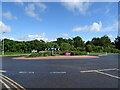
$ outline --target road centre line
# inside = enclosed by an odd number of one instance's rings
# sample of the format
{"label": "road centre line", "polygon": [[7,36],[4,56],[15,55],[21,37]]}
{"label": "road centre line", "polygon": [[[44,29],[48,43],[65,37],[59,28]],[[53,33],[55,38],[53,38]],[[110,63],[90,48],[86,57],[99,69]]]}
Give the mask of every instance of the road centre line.
{"label": "road centre line", "polygon": [[27,90],[26,89],[16,82],[6,76],[2,74],[0,74],[0,76],[4,77],[5,78],[18,86],[23,90]]}
{"label": "road centre line", "polygon": [[49,72],[52,73],[67,73],[65,72]]}
{"label": "road centre line", "polygon": [[34,74],[36,72],[25,72],[21,71],[18,73],[25,73]]}

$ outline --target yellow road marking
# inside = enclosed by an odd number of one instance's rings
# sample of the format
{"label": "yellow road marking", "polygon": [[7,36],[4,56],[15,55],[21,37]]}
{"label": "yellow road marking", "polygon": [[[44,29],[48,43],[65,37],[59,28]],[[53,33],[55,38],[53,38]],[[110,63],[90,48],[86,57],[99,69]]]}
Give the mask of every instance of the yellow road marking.
{"label": "yellow road marking", "polygon": [[15,88],[18,90],[20,90],[18,87],[3,77],[1,75],[0,78],[1,78],[10,84]]}
{"label": "yellow road marking", "polygon": [[6,76],[2,74],[0,74],[0,75],[4,77],[13,83],[20,87],[21,89],[26,90],[25,88],[16,82]]}
{"label": "yellow road marking", "polygon": [[0,81],[8,90],[12,90],[11,89],[6,83],[1,80],[3,79],[0,79]]}

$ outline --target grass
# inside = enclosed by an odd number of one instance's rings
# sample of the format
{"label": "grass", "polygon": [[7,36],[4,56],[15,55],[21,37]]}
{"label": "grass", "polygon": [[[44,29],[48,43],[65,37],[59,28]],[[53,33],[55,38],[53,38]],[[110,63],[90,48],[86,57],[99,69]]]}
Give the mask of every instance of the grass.
{"label": "grass", "polygon": [[[5,52],[5,55],[0,54],[0,56],[13,56],[26,55],[27,56],[31,54],[32,53],[26,53],[14,52]],[[107,54],[105,53],[107,52],[90,52],[89,55],[96,54]],[[55,55],[56,56],[67,56],[65,55],[57,55],[59,54]],[[107,53],[108,54],[119,54],[117,53]],[[77,56],[85,56],[83,55],[74,55]],[[72,56],[74,56],[73,54]]]}
{"label": "grass", "polygon": [[5,52],[5,54],[3,55],[1,54],[0,56],[9,56],[22,55],[30,55],[30,53],[26,53],[14,52]]}
{"label": "grass", "polygon": [[[105,53],[107,52],[91,52],[88,54],[107,54]],[[107,53],[108,54],[120,54],[118,53]]]}

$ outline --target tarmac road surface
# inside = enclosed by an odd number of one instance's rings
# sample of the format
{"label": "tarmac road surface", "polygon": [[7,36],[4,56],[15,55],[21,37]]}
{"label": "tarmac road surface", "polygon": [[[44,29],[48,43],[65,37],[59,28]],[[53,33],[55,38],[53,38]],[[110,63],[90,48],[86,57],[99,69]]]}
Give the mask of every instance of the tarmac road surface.
{"label": "tarmac road surface", "polygon": [[[118,60],[120,56],[120,55],[109,55],[105,56],[100,56],[100,58],[82,59],[66,59],[48,60],[50,59],[42,60],[19,60],[11,59],[16,57],[18,56],[7,56],[3,57],[2,62],[2,71],[6,71],[7,72],[2,72],[0,76],[4,75],[4,79],[3,81],[10,87],[15,88],[15,86],[19,88],[25,89],[28,88],[118,88],[118,80],[120,80],[120,78],[118,74],[119,69],[118,66]],[[11,82],[10,83],[5,80],[6,79]],[[12,79],[13,81],[13,82],[11,81]],[[16,85],[15,83],[16,81]]]}

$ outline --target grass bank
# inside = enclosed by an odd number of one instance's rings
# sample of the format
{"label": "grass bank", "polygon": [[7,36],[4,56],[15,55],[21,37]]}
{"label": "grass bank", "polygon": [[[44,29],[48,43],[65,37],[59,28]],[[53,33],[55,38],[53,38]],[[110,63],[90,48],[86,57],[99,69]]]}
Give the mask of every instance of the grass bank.
{"label": "grass bank", "polygon": [[[107,54],[104,52],[90,52],[89,54],[91,55],[92,54]],[[118,53],[106,53],[109,54],[120,54]]]}
{"label": "grass bank", "polygon": [[26,53],[14,52],[5,52],[4,55],[1,54],[0,56],[14,56],[26,55],[30,55],[30,53]]}

